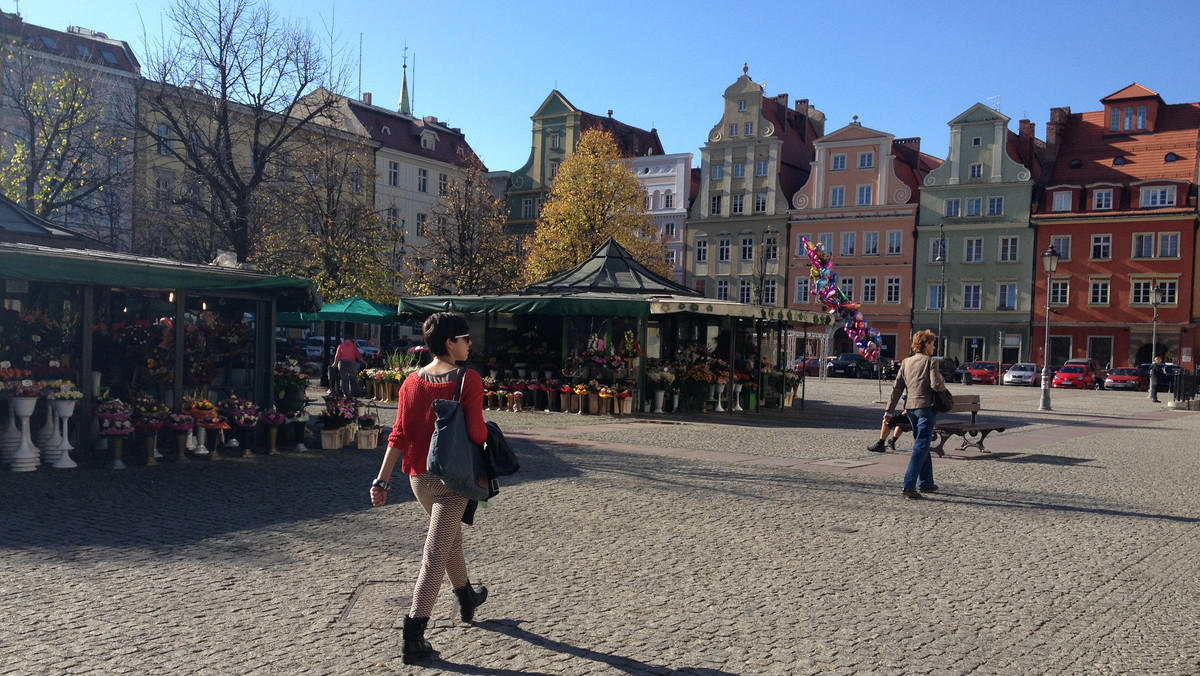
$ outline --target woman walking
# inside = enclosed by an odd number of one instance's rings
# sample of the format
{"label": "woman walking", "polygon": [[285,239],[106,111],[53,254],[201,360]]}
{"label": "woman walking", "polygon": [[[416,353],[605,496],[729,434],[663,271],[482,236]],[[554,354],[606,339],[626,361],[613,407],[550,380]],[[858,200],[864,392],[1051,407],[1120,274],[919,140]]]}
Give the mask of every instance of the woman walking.
{"label": "woman walking", "polygon": [[372,505],[377,507],[385,504],[395,463],[400,459],[402,472],[408,475],[412,491],[430,519],[422,560],[409,613],[404,619],[402,658],[406,665],[430,657],[434,651],[424,634],[444,576],[449,576],[463,621],[470,622],[476,607],[487,599],[487,588],[471,586],[462,547],[461,521],[469,500],[445,486],[439,478],[427,472],[427,457],[436,419],[432,406],[434,399],[453,399],[461,379],[462,391],[460,399],[470,440],[481,445],[488,435],[482,413],[483,391],[479,373],[457,366],[468,358],[470,346],[469,327],[464,317],[445,312],[432,315],[423,324],[423,338],[434,358],[432,362],[404,380],[399,393],[397,416],[380,470],[370,489]]}
{"label": "woman walking", "polygon": [[936,413],[934,392],[946,389],[937,361],[932,356],[936,348],[937,336],[930,330],[921,330],[913,335],[911,348],[913,354],[902,362],[884,414],[884,420],[888,421],[902,395],[907,395],[906,406],[914,438],[912,454],[902,483],[902,496],[912,499],[922,499],[922,493],[936,493],[939,487],[934,483],[930,448],[936,421]]}

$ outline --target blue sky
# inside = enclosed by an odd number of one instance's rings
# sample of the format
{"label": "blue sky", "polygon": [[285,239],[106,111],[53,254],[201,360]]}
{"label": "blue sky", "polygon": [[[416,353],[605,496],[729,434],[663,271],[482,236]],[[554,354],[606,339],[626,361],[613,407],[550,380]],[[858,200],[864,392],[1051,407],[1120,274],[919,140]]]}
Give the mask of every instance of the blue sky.
{"label": "blue sky", "polygon": [[[279,12],[307,20],[317,32],[333,15],[337,33],[355,55],[362,38],[362,91],[372,91],[375,104],[394,107],[399,98],[403,47],[407,43],[415,115],[433,115],[463,130],[490,170],[516,170],[528,159],[532,113],[555,87],[577,107],[600,116],[612,108],[616,119],[643,128],[657,128],[667,153],[690,152],[696,154],[722,113],[722,92],[740,75],[743,62],[768,95],[788,93],[793,101],[804,97],[828,116],[827,133],[848,124],[855,114],[863,125],[901,137],[920,136],[924,152],[944,158],[950,140],[947,122],[979,101],[997,108],[1014,120],[1030,118],[1042,139],[1050,107],[1069,106],[1075,111],[1100,110],[1099,99],[1136,81],[1158,92],[1167,103],[1200,101],[1200,2],[1095,0],[1085,3],[1056,0],[981,3],[954,1],[815,3],[770,0],[749,4],[698,2],[494,2],[447,0],[432,4],[303,0],[275,1]],[[166,1],[26,0],[19,5],[25,21],[61,30],[76,24],[123,39],[143,56],[142,23],[156,33]],[[0,10],[15,11],[15,0],[0,0]]]}

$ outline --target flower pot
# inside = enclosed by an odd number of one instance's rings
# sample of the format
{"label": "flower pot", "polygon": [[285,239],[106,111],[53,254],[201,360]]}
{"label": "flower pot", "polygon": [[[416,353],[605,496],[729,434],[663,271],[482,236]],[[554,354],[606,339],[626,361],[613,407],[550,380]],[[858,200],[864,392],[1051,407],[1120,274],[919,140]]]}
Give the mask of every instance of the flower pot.
{"label": "flower pot", "polygon": [[371,449],[376,449],[378,446],[379,434],[380,428],[359,429],[356,435],[356,445],[360,450]]}
{"label": "flower pot", "polygon": [[743,383],[733,383],[733,401],[732,410],[737,411],[744,411],[740,403],[740,395],[743,388]]}
{"label": "flower pot", "polygon": [[547,412],[559,410],[559,392],[556,390],[546,390],[547,400],[547,405],[546,410]]}
{"label": "flower pot", "polygon": [[679,401],[680,395],[677,393],[673,393],[671,396],[671,412],[675,413],[679,411]]}
{"label": "flower pot", "polygon": [[278,425],[267,425],[267,434],[268,454],[273,455],[278,454],[277,445],[279,428],[278,430]]}
{"label": "flower pot", "polygon": [[177,462],[187,462],[187,446],[189,435],[189,431],[178,431],[175,433],[176,441],[175,447],[176,449],[176,456],[175,458]]}
{"label": "flower pot", "polygon": [[117,470],[125,469],[126,467],[122,460],[124,436],[115,435],[108,438],[109,444],[113,455],[113,459],[110,465],[110,469]]}
{"label": "flower pot", "polygon": [[588,414],[593,415],[599,415],[602,411],[600,395],[596,393],[588,393],[586,396],[586,405]]}
{"label": "flower pot", "polygon": [[665,390],[656,390],[653,394],[653,406],[652,413],[663,413],[663,405],[666,393]]}
{"label": "flower pot", "polygon": [[323,430],[321,433],[321,448],[324,450],[334,450],[342,448],[342,428],[332,430]]}
{"label": "flower pot", "polygon": [[633,397],[619,397],[614,399],[614,410],[622,415],[633,413],[632,412]]}

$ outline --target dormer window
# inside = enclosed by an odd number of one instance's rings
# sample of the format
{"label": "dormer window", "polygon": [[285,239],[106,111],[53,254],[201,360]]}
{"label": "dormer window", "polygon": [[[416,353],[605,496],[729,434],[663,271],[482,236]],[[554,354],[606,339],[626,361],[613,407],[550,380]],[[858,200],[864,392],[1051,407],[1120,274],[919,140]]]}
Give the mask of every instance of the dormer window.
{"label": "dormer window", "polygon": [[1164,162],[1170,163],[1178,161],[1181,158],[1175,153],[1170,151],[1164,158]]}
{"label": "dormer window", "polygon": [[1118,156],[1118,157],[1114,158],[1113,162],[1113,166],[1124,166],[1127,162],[1126,158]]}
{"label": "dormer window", "polygon": [[381,132],[385,135],[391,135],[391,131],[389,127],[385,125],[381,127]]}
{"label": "dormer window", "polygon": [[1110,131],[1143,131],[1147,129],[1147,109],[1146,105],[1118,107],[1114,105],[1110,110]]}
{"label": "dormer window", "polygon": [[1149,187],[1143,187],[1140,192],[1141,196],[1141,206],[1145,208],[1165,207],[1174,206],[1176,203],[1176,186],[1151,186]]}
{"label": "dormer window", "polygon": [[738,103],[738,112],[742,112],[746,111],[747,106],[746,104],[746,100],[739,100]]}
{"label": "dormer window", "polygon": [[1082,161],[1079,159],[1071,159],[1068,165],[1070,169],[1082,169]]}
{"label": "dormer window", "polygon": [[436,149],[437,135],[436,133],[430,130],[424,130],[421,134],[421,148],[432,151]]}

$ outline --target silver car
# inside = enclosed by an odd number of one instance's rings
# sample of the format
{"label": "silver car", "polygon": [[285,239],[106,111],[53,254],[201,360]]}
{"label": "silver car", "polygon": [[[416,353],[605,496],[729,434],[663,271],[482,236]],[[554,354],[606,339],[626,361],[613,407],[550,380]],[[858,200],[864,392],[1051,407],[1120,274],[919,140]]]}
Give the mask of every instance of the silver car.
{"label": "silver car", "polygon": [[1037,385],[1040,381],[1040,374],[1036,364],[1030,363],[1015,363],[1005,373],[1003,377],[1003,383],[1006,385]]}

